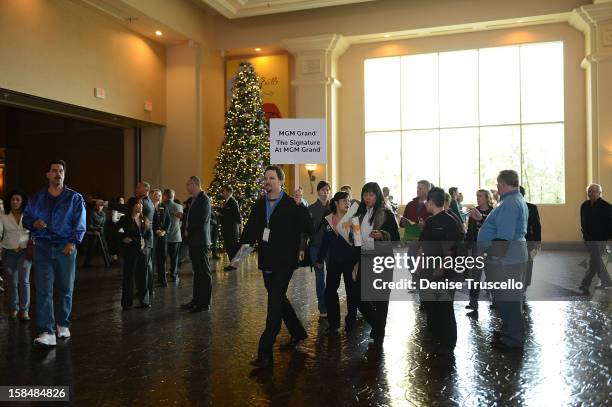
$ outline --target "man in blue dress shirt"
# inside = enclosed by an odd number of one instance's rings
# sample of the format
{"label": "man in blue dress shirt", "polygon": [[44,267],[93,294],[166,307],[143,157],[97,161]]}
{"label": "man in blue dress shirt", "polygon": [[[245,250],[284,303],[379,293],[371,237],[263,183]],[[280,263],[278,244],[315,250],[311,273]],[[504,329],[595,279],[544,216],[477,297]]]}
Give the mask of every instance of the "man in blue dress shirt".
{"label": "man in blue dress shirt", "polygon": [[[519,190],[519,178],[517,172],[513,170],[505,170],[500,172],[497,178],[497,188],[500,193],[500,203],[488,216],[479,231],[478,238],[478,247],[481,253],[486,252],[486,264],[485,268],[487,280],[494,282],[522,283],[528,259],[527,247],[525,237],[528,219],[528,208]],[[495,331],[492,346],[499,349],[519,349],[523,347],[524,341],[524,323],[522,315],[522,289],[517,287],[492,290],[493,300],[502,321],[501,331]]]}

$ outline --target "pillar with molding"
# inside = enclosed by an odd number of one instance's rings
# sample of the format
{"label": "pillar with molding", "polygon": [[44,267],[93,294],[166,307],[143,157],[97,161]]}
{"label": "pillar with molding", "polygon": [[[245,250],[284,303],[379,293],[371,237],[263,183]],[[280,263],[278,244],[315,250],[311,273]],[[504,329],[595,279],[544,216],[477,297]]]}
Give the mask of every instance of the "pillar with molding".
{"label": "pillar with molding", "polygon": [[585,5],[574,10],[569,22],[573,26],[585,34],[585,56],[582,65],[586,72],[587,99],[586,103],[587,131],[587,155],[586,159],[587,169],[587,179],[585,185],[592,182],[601,184],[609,199],[612,188],[612,117],[610,113],[612,109],[612,0],[600,0],[591,5]]}
{"label": "pillar with molding", "polygon": [[[297,118],[322,118],[326,119],[327,141],[327,163],[323,165],[318,165],[314,173],[318,181],[325,179],[332,185],[332,190],[338,189],[338,169],[337,90],[342,85],[337,77],[337,66],[338,58],[349,48],[349,42],[340,34],[324,34],[315,36],[287,39],[282,41],[286,49],[295,56],[295,79],[291,84],[295,90],[295,110]],[[303,165],[297,166],[296,183],[303,186],[305,195],[310,202],[316,198],[316,192],[310,195],[310,181],[306,170]]]}

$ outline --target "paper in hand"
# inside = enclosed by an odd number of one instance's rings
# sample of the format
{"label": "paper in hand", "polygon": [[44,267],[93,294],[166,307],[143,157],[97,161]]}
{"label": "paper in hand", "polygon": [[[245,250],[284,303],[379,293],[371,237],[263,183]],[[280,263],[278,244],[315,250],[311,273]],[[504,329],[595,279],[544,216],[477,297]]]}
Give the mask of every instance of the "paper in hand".
{"label": "paper in hand", "polygon": [[230,264],[232,267],[236,267],[246,259],[251,252],[253,252],[254,248],[247,244],[243,244],[236,255],[234,257],[231,261]]}
{"label": "paper in hand", "polygon": [[348,210],[346,214],[342,217],[338,225],[337,230],[338,234],[344,238],[346,242],[352,245],[349,239],[349,234],[351,230],[352,220],[356,213],[359,206],[358,202],[354,202]]}

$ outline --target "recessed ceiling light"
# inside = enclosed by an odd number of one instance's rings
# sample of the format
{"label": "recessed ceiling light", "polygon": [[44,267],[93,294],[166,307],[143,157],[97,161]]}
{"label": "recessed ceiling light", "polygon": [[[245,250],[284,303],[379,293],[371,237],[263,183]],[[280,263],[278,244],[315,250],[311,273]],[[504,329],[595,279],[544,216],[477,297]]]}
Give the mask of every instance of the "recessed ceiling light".
{"label": "recessed ceiling light", "polygon": [[525,21],[523,20],[517,20],[517,23],[522,23]]}
{"label": "recessed ceiling light", "polygon": [[389,38],[392,36],[389,34],[385,34],[384,36],[385,38]]}
{"label": "recessed ceiling light", "polygon": [[258,48],[253,49],[257,52],[260,52],[262,49],[258,47]]}
{"label": "recessed ceiling light", "polygon": [[162,36],[163,34],[160,30],[156,30],[158,31],[155,31],[155,34],[158,36]]}

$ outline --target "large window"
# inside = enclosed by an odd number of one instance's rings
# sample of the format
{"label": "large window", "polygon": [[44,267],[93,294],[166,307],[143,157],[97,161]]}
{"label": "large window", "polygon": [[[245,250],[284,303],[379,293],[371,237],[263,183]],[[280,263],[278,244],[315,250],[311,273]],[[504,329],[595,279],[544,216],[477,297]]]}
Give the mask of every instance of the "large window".
{"label": "large window", "polygon": [[426,179],[445,188],[456,186],[463,192],[466,203],[474,203],[476,190],[480,188],[496,189],[496,175],[503,169],[515,169],[520,175],[522,184],[527,190],[527,199],[535,203],[565,203],[564,166],[564,105],[563,82],[563,42],[549,42],[438,53],[370,59],[365,61],[365,121],[366,179],[390,188],[397,201],[407,202],[415,196],[417,180]]}

